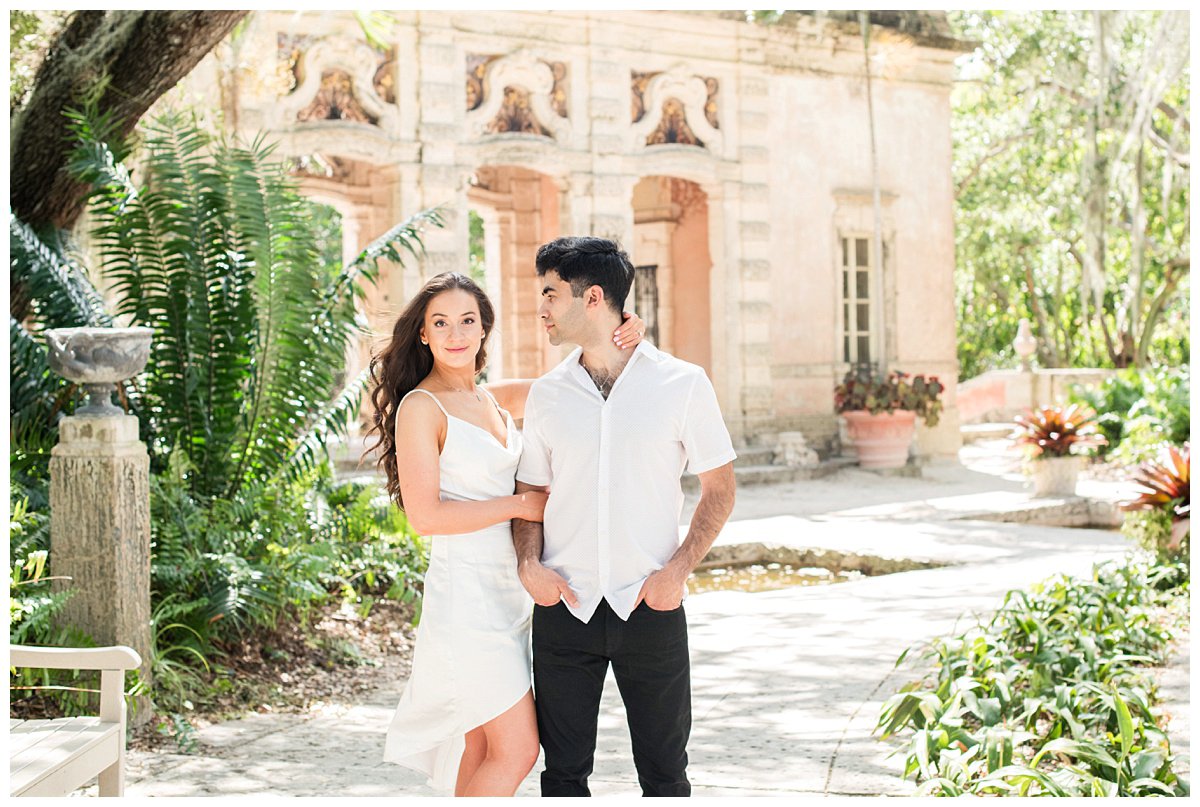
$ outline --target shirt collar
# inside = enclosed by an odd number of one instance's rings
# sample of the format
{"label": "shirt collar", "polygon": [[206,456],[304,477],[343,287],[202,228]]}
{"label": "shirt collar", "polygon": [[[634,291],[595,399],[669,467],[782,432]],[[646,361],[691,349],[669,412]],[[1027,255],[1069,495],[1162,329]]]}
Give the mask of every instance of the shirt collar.
{"label": "shirt collar", "polygon": [[[658,362],[663,358],[664,354],[647,341],[641,341],[634,350],[633,354],[622,370],[621,376],[625,375],[636,361],[647,360]],[[582,347],[576,347],[568,356],[564,362],[569,370],[578,380],[590,389],[594,389],[594,384],[581,363]]]}

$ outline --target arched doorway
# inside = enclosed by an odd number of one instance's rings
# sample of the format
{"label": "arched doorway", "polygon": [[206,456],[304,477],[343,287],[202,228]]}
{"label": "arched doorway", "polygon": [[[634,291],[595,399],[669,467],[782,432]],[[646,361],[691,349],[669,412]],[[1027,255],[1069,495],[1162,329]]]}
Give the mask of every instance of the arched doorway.
{"label": "arched doorway", "polygon": [[635,280],[629,304],[648,324],[648,336],[658,347],[686,361],[699,365],[712,375],[711,278],[712,261],[709,248],[709,221],[707,196],[698,183],[672,176],[646,176],[633,188],[634,240],[631,258],[635,266]]}
{"label": "arched doorway", "polygon": [[496,328],[489,345],[489,380],[538,377],[559,360],[560,352],[549,344],[537,322],[536,253],[540,245],[560,235],[560,189],[553,178],[528,168],[509,165],[488,165],[476,169],[467,197],[468,210],[479,217],[483,232],[483,265],[488,293],[496,309]]}
{"label": "arched doorway", "polygon": [[[322,251],[322,259],[331,273],[350,263],[364,248],[396,223],[394,202],[400,178],[397,168],[324,152],[314,152],[292,158],[292,172],[300,182],[300,192],[319,206],[314,226]],[[361,330],[348,348],[344,368],[339,374],[342,383],[350,383],[368,366],[378,338],[390,334],[395,319],[405,302],[401,268],[384,259],[379,261],[379,277],[375,284],[364,284],[365,299],[355,299],[356,318]],[[372,411],[365,398],[357,419],[349,428],[352,441],[371,424]],[[340,266],[333,267],[340,249]]]}

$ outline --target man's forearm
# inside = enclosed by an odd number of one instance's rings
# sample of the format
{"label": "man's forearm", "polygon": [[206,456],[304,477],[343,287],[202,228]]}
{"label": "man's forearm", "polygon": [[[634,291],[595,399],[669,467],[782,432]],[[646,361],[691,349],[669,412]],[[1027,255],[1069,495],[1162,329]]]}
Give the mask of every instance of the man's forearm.
{"label": "man's forearm", "polygon": [[732,489],[725,489],[702,493],[692,518],[686,538],[667,564],[674,568],[682,578],[690,574],[706,555],[732,512],[735,496]]}
{"label": "man's forearm", "polygon": [[521,519],[512,519],[512,526],[514,548],[519,566],[530,560],[541,561],[544,536],[542,523],[528,521]]}

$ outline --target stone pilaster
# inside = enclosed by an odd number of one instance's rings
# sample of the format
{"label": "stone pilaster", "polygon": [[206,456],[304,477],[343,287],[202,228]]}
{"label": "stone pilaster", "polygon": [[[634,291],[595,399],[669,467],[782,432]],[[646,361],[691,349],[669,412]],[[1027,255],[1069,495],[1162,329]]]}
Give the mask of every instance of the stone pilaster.
{"label": "stone pilaster", "polygon": [[769,280],[755,269],[771,259],[771,232],[769,199],[767,188],[771,177],[769,132],[766,126],[768,107],[768,84],[761,75],[742,75],[738,82],[738,161],[740,165],[741,181],[736,187],[737,237],[739,248],[735,269],[738,273],[741,368],[742,387],[740,401],[744,419],[744,438],[748,443],[772,431],[774,414],[771,371],[770,324],[772,312],[772,293]]}
{"label": "stone pilaster", "polygon": [[[124,644],[136,650],[144,661],[140,669],[143,680],[149,682],[153,647],[150,620],[150,553],[149,460],[146,447],[138,438],[138,418],[121,415],[93,417],[68,415],[59,422],[59,443],[52,449],[50,462],[51,558],[54,575],[69,578],[52,581],[53,591],[73,591],[60,615],[62,622],[86,632],[101,645]],[[149,720],[149,702],[139,703],[135,723]]]}
{"label": "stone pilaster", "polygon": [[467,268],[467,214],[462,172],[457,163],[457,144],[462,135],[462,108],[464,101],[463,69],[458,57],[453,31],[445,27],[440,14],[423,15],[418,30],[418,99],[417,139],[422,143],[420,154],[419,209],[445,204],[445,227],[440,229],[430,228],[423,236],[426,252],[421,264],[423,280],[447,271],[465,272]]}

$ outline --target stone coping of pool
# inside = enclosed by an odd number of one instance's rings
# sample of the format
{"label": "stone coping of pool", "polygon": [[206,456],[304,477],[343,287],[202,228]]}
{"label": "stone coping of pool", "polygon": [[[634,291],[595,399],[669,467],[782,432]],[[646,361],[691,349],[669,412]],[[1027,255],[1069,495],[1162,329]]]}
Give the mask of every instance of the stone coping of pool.
{"label": "stone coping of pool", "polygon": [[835,574],[854,571],[870,576],[922,569],[935,568],[946,564],[933,561],[863,554],[833,549],[809,548],[781,545],[770,545],[758,542],[714,546],[696,568],[697,572],[729,566],[738,566],[759,563],[780,563],[802,568],[813,567],[824,568]]}

